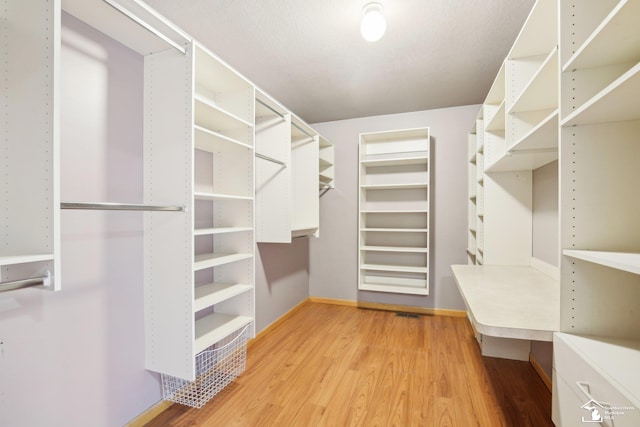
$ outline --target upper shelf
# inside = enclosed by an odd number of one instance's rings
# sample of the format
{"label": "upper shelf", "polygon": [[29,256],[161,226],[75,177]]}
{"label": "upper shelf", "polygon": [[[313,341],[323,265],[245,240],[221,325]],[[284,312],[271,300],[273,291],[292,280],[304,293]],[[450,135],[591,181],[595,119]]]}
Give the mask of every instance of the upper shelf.
{"label": "upper shelf", "polygon": [[557,0],[538,0],[531,11],[512,47],[506,58],[513,59],[533,56],[548,53],[557,45],[558,36],[557,27]]}
{"label": "upper shelf", "polygon": [[640,31],[638,31],[638,16],[640,16],[640,2],[631,0],[623,0],[617,5],[586,40],[583,44],[569,59],[563,67],[563,71],[597,67],[609,64],[623,63],[640,59]]}
{"label": "upper shelf", "polygon": [[640,118],[640,103],[637,98],[637,93],[640,93],[640,63],[638,63],[566,117],[562,122],[563,126],[585,125],[618,121],[634,120]]}

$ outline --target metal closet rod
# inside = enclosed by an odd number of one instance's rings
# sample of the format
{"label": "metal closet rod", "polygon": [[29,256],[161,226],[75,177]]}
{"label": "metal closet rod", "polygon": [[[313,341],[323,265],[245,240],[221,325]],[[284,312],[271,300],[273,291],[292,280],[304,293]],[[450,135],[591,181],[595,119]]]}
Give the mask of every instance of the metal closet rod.
{"label": "metal closet rod", "polygon": [[256,101],[283,119],[285,119],[285,116],[278,111],[274,109],[274,108],[257,98],[256,97]]}
{"label": "metal closet rod", "polygon": [[134,204],[112,203],[97,203],[75,202],[62,202],[60,205],[61,209],[93,210],[114,210],[137,211],[185,211],[184,207],[180,206],[168,206],[152,205]]}
{"label": "metal closet rod", "polygon": [[40,277],[24,279],[4,282],[0,282],[0,292],[5,292],[24,288],[45,285],[45,281],[49,278],[45,276],[46,277]]}
{"label": "metal closet rod", "polygon": [[279,164],[285,167],[287,167],[287,165],[286,163],[271,157],[255,152],[255,157],[257,157],[274,163]]}
{"label": "metal closet rod", "polygon": [[172,47],[179,51],[184,55],[186,55],[186,49],[165,35],[159,30],[155,28],[149,24],[121,5],[111,0],[102,0],[106,3],[145,29],[159,38]]}
{"label": "metal closet rod", "polygon": [[[268,105],[264,102],[256,98],[256,102],[257,102],[264,106],[279,116],[284,119],[284,115],[277,111],[275,109]],[[296,127],[296,128],[309,137],[312,138],[315,136],[310,134],[307,131],[300,126],[294,122],[291,122],[292,126]]]}

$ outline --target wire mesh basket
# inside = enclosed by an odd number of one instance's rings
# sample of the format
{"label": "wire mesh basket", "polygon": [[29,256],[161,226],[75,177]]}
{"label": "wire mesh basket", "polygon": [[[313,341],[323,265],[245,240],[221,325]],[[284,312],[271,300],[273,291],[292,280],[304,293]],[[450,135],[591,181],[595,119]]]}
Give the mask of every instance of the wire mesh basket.
{"label": "wire mesh basket", "polygon": [[196,355],[196,381],[189,381],[176,377],[164,374],[161,375],[163,394],[163,399],[196,408],[200,408],[244,371],[246,366],[246,353],[249,324],[241,330],[229,335],[203,351]]}

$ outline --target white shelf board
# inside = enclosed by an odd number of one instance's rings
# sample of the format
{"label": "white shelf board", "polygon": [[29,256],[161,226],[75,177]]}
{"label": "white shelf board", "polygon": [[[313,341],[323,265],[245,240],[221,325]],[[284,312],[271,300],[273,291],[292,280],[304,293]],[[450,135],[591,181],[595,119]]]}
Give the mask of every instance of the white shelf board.
{"label": "white shelf board", "polygon": [[196,354],[202,351],[233,333],[238,331],[253,321],[252,317],[227,315],[218,313],[213,313],[198,319],[195,323],[195,335],[194,350]]}
{"label": "white shelf board", "polygon": [[401,272],[410,273],[428,273],[428,268],[426,267],[401,266],[395,265],[370,264],[360,264],[360,270],[377,271]]}
{"label": "white shelf board", "polygon": [[210,268],[243,260],[252,258],[254,256],[250,253],[235,253],[231,254],[225,253],[210,253],[206,254],[196,255],[194,258],[194,263],[193,267],[194,271]]}
{"label": "white shelf board", "polygon": [[19,264],[35,262],[48,261],[54,260],[54,254],[32,254],[30,255],[18,255],[4,256],[0,256],[0,266],[3,266]]}
{"label": "white shelf board", "polygon": [[558,159],[558,150],[551,148],[549,149],[542,149],[526,151],[516,151],[508,152],[488,168],[486,172],[522,171],[524,170],[531,171],[536,169]]}
{"label": "white shelf board", "polygon": [[522,151],[543,149],[550,148],[558,149],[559,136],[558,135],[559,111],[560,110],[556,109],[538,123],[538,125],[534,126],[530,131],[508,148],[508,151]]}
{"label": "white shelf board", "polygon": [[229,299],[233,297],[253,290],[253,286],[248,284],[222,283],[208,283],[210,284],[199,285],[194,288],[194,313],[205,308],[211,307],[221,302]]}
{"label": "white shelf board", "polygon": [[386,228],[378,227],[372,227],[370,228],[361,228],[360,232],[361,231],[368,232],[397,232],[420,233],[427,233],[429,229],[425,228],[396,228],[384,227]]}
{"label": "white shelf board", "polygon": [[383,190],[404,189],[424,189],[428,188],[428,183],[408,183],[406,184],[371,184],[361,185],[361,189],[370,190]]}
{"label": "white shelf board", "polygon": [[527,111],[533,111],[557,108],[558,104],[558,50],[556,46],[544,60],[539,69],[522,91],[511,107],[509,113],[517,113]]}
{"label": "white shelf board", "polygon": [[640,91],[640,63],[638,63],[609,85],[566,117],[562,122],[562,126],[584,125],[611,122],[633,120],[640,118],[640,102],[638,102],[637,95]]}
{"label": "white shelf board", "polygon": [[[194,139],[194,147],[197,149],[213,153],[217,151],[220,147],[220,143],[229,143],[241,146],[251,150],[254,148],[250,145],[232,138],[226,136],[212,130],[194,124],[194,128],[196,132],[196,136]],[[197,136],[199,132],[202,136],[201,137]]]}
{"label": "white shelf board", "polygon": [[220,227],[216,228],[203,228],[194,230],[194,235],[198,236],[219,234],[232,233],[252,231],[253,229],[250,227]]}
{"label": "white shelf board", "polygon": [[202,95],[195,94],[194,98],[195,110],[195,120],[198,125],[213,131],[217,131],[230,130],[244,128],[253,128],[253,124],[231,113],[226,111],[215,104],[215,102]]}
{"label": "white shelf board", "polygon": [[424,247],[408,247],[386,246],[363,246],[359,249],[366,251],[394,252],[413,253],[427,253],[428,249]]}
{"label": "white shelf board", "polygon": [[622,0],[618,4],[585,41],[581,47],[572,55],[563,67],[563,71],[598,67],[610,64],[629,62],[640,59],[640,32],[638,32],[638,18],[640,14],[640,3],[635,0]]}
{"label": "white shelf board", "polygon": [[511,49],[507,56],[508,59],[513,59],[533,56],[543,54],[550,51],[553,47],[557,45],[558,36],[557,23],[557,1],[536,1],[534,5]]}
{"label": "white shelf board", "polygon": [[491,119],[486,125],[485,129],[487,132],[498,131],[503,131],[505,128],[505,101],[503,100],[500,104],[497,110]]}
{"label": "white shelf board", "polygon": [[640,274],[640,253],[634,252],[618,252],[602,251],[580,250],[563,250],[563,255],[617,269],[637,274]]}
{"label": "white shelf board", "polygon": [[614,338],[558,333],[559,337],[579,354],[601,375],[627,398],[636,408],[640,408],[640,361],[640,341]]}
{"label": "white shelf board", "polygon": [[[503,61],[501,66],[494,80],[485,100],[482,104],[488,104],[497,105],[504,102],[505,94],[505,62]],[[478,114],[478,119],[480,120],[484,119],[483,114],[483,109],[481,108]],[[477,129],[480,131],[483,129]]]}
{"label": "white shelf board", "polygon": [[361,160],[361,164],[368,167],[393,166],[398,166],[419,164],[423,164],[428,163],[429,159],[428,155],[412,156],[408,156],[404,155],[406,156],[395,158],[366,159]]}
{"label": "white shelf board", "polygon": [[413,294],[416,295],[428,295],[428,289],[425,287],[419,287],[398,285],[388,284],[389,285],[381,284],[374,284],[364,283],[359,285],[359,290],[366,291],[386,292],[391,293]]}
{"label": "white shelf board", "polygon": [[[475,327],[481,333],[489,336],[544,341],[553,341],[553,332],[559,330],[560,318],[560,283],[530,266],[493,266],[451,265],[460,292],[467,307],[476,321]],[[482,252],[481,248],[477,248],[478,252]]]}
{"label": "white shelf board", "polygon": [[410,214],[417,213],[419,214],[428,213],[428,209],[420,209],[418,210],[362,210],[361,213],[370,214]]}
{"label": "white shelf board", "polygon": [[247,196],[228,194],[217,193],[201,192],[194,192],[194,198],[198,200],[215,200],[222,199],[245,200],[253,200],[253,196]]}

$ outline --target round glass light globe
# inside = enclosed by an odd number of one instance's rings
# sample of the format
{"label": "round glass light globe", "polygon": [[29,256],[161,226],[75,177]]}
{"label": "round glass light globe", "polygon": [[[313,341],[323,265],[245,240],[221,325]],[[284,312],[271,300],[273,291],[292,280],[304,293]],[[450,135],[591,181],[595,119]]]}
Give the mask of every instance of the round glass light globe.
{"label": "round glass light globe", "polygon": [[383,12],[382,6],[378,3],[370,3],[365,6],[363,10],[363,17],[361,23],[361,33],[364,39],[371,42],[379,40],[384,35],[386,28],[386,21]]}

